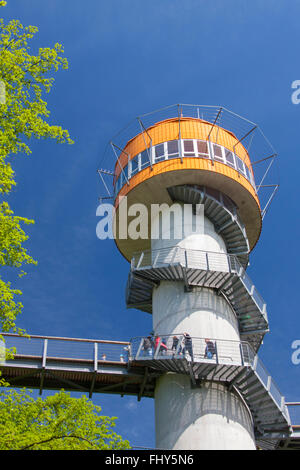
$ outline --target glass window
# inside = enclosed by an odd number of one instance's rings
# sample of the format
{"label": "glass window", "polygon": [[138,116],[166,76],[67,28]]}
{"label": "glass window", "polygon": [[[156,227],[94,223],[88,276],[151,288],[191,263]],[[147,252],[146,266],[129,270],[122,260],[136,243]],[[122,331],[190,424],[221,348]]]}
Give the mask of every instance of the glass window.
{"label": "glass window", "polygon": [[238,157],[236,155],[237,166],[239,171],[245,174],[245,170],[243,161]]}
{"label": "glass window", "polygon": [[148,155],[148,150],[144,150],[140,155],[141,159],[141,168],[147,168],[145,167],[150,166],[149,155],[150,157],[150,149]]}
{"label": "glass window", "polygon": [[202,155],[201,156],[201,157],[208,158],[208,147],[207,142],[198,140],[197,142],[197,146],[198,154]]}
{"label": "glass window", "polygon": [[250,173],[248,168],[245,164],[246,176],[249,181],[250,179]]}
{"label": "glass window", "polygon": [[235,168],[234,157],[233,153],[226,149],[225,150],[225,155],[226,163],[231,166]]}
{"label": "glass window", "polygon": [[193,140],[184,140],[184,153],[188,155],[195,154],[194,149],[194,144]]}
{"label": "glass window", "polygon": [[132,176],[138,172],[139,171],[138,164],[138,158],[139,156],[138,155],[132,159],[131,162],[131,176]]}
{"label": "glass window", "polygon": [[251,170],[245,165],[247,179],[252,183],[250,184],[253,184],[253,180],[251,172]]}
{"label": "glass window", "polygon": [[214,159],[221,161],[223,161],[222,148],[218,145],[214,144],[213,146],[214,152]]}
{"label": "glass window", "polygon": [[155,162],[160,161],[165,159],[164,144],[160,144],[155,147]]}
{"label": "glass window", "polygon": [[178,157],[179,153],[178,145],[178,141],[176,140],[172,141],[167,142],[167,152],[170,159],[170,157],[173,158]]}
{"label": "glass window", "polygon": [[168,154],[171,154],[178,153],[178,141],[176,140],[171,141],[167,142]]}

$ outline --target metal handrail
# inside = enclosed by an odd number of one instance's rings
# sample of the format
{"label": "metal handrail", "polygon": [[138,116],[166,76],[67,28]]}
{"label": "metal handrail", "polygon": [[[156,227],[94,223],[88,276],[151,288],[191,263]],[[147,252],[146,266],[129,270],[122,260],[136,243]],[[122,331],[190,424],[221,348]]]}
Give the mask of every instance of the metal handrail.
{"label": "metal handrail", "polygon": [[266,304],[235,254],[231,254],[218,252],[190,249],[186,249],[179,246],[171,246],[159,249],[149,250],[133,253],[131,264],[131,270],[142,269],[148,267],[153,267],[153,261],[155,258],[155,266],[180,264],[184,268],[196,268],[212,271],[229,272],[238,275],[242,281],[249,294],[261,312],[266,318]]}
{"label": "metal handrail", "polygon": [[46,360],[63,360],[78,361],[97,362],[101,361],[118,362],[128,362],[129,351],[131,342],[125,341],[96,340],[90,339],[44,336],[38,335],[22,336],[12,333],[1,333],[7,349],[14,347],[16,348],[15,356],[19,358],[33,356],[37,358],[41,358],[46,365]]}
{"label": "metal handrail", "polygon": [[120,341],[108,340],[86,339],[81,338],[65,337],[54,336],[34,335],[28,335],[28,336],[24,334],[23,336],[15,333],[6,333],[2,332],[1,331],[0,336],[7,337],[15,337],[24,338],[31,339],[29,338],[46,339],[53,340],[81,342],[88,343],[88,342],[93,343],[113,344],[128,345],[130,344],[130,341]]}
{"label": "metal handrail", "polygon": [[[173,262],[179,262],[185,265],[185,267],[190,267],[185,262],[186,259],[190,259],[191,261],[191,254],[200,254],[219,257],[227,258],[231,269],[231,271],[235,271],[238,273],[240,269],[243,269],[236,255],[225,253],[209,251],[192,249],[186,249],[179,246],[170,246],[162,248],[151,250],[146,250],[133,253],[132,262],[133,269],[139,265],[139,267],[147,266],[146,262],[150,259],[151,261],[148,266],[152,265],[152,258],[156,257],[156,264],[160,264],[159,258],[157,258],[157,254],[171,254],[176,257],[173,258]],[[209,271],[209,259],[205,256],[206,266]],[[138,259],[137,263],[134,262]],[[187,254],[187,258],[184,255]],[[166,264],[170,264],[169,262]],[[235,269],[235,265],[237,266]]]}
{"label": "metal handrail", "polygon": [[[275,382],[250,344],[244,341],[227,340],[223,340],[212,338],[191,337],[192,349],[192,355],[187,346],[184,351],[184,333],[175,333],[171,335],[153,335],[152,339],[159,338],[159,341],[157,345],[153,342],[152,350],[144,349],[143,345],[146,337],[136,337],[131,340],[131,350],[130,361],[165,360],[175,359],[177,360],[184,359],[190,362],[206,362],[231,366],[233,365],[251,367],[272,398],[289,422],[290,422],[288,410],[284,398]],[[211,358],[207,357],[207,350],[205,353],[206,340],[209,340],[214,346],[213,354]],[[174,352],[174,350],[172,342],[175,335],[178,339],[177,348]],[[162,342],[168,347],[164,352],[161,348]]]}
{"label": "metal handrail", "polygon": [[[286,402],[285,404],[291,416],[292,424],[293,428],[300,428],[300,402]],[[297,415],[294,419],[293,413],[290,410],[294,408],[295,406]]]}
{"label": "metal handrail", "polygon": [[[228,348],[231,344],[238,348],[240,352],[239,359],[244,362],[248,362],[247,357],[251,358],[251,363],[254,363],[254,357],[257,355],[252,347],[248,342],[244,341],[233,340],[221,339],[223,340],[213,338],[195,337],[191,337],[193,343],[203,342],[208,339],[217,345],[218,344],[226,345]],[[139,345],[145,339],[151,336],[152,340],[159,337],[161,340],[166,339],[169,346],[171,340],[176,336],[179,340],[184,338],[184,333],[175,333],[171,335],[168,334],[150,335],[143,337],[135,337],[131,339],[131,358],[135,356],[133,351],[135,351],[134,346],[138,341]],[[241,352],[246,350],[248,354]],[[244,347],[239,348],[241,344]],[[172,348],[167,348],[170,350]]]}
{"label": "metal handrail", "polygon": [[[264,216],[278,188],[276,172],[276,165],[268,165],[265,169],[265,162],[274,161],[276,164],[277,153],[274,148],[258,125],[221,106],[190,104],[183,103],[166,106],[147,113],[141,114],[132,120],[111,138],[109,144],[107,144],[99,166],[111,167],[112,163],[112,151],[110,143],[113,142],[121,149],[125,148],[126,144],[135,136],[141,133],[141,124],[142,126],[142,134],[152,126],[159,122],[170,119],[178,122],[178,133],[180,138],[180,131],[181,121],[187,118],[195,118],[212,124],[205,138],[209,142],[212,126],[224,129],[232,133],[239,142],[239,146],[243,146],[245,151],[242,157],[243,162],[248,154],[253,166],[252,170],[257,188],[263,188],[263,194],[260,193],[261,209],[262,216]],[[266,186],[273,186],[275,187],[270,196],[270,189]],[[261,184],[266,181],[266,185]],[[251,132],[255,129],[255,133]],[[216,142],[218,145],[218,138]],[[235,149],[228,149],[231,151]]]}
{"label": "metal handrail", "polygon": [[[191,357],[196,362],[206,362],[225,365],[233,365],[251,367],[263,384],[278,407],[290,423],[287,405],[276,384],[249,343],[244,341],[224,340],[209,338],[214,347],[211,359],[205,350],[207,338],[192,337],[192,349],[182,342],[184,334],[180,333],[169,335],[159,335],[160,339],[156,349],[151,355],[144,354],[143,342],[146,337],[133,337],[130,342],[120,341],[98,340],[33,335],[29,338],[9,333],[2,333],[8,347],[16,346],[17,350],[17,356],[25,358],[34,356],[41,359],[41,367],[46,369],[48,360],[68,360],[93,362],[95,371],[97,371],[98,363],[103,361],[120,363],[121,362],[131,362],[137,360],[157,359],[161,360],[170,359],[185,359],[191,362]],[[160,348],[165,340],[167,348],[167,354],[160,354]],[[174,352],[173,341],[174,335],[179,338]],[[76,346],[72,349],[73,342]],[[296,403],[288,403],[293,406]]]}
{"label": "metal handrail", "polygon": [[[246,153],[242,161],[245,168],[245,171],[239,167],[236,158],[239,158],[234,151],[227,148],[218,144],[222,149],[223,153],[230,152],[234,157],[234,161],[233,165],[227,163],[227,161],[222,159],[221,163],[222,163],[231,169],[233,168],[240,175],[246,178],[249,183],[253,186],[254,190],[258,192],[255,182],[254,175],[251,170],[251,168],[245,162],[247,154]],[[115,198],[122,186],[130,181],[132,175],[130,175],[129,163],[122,167],[118,177],[115,177],[114,184]],[[195,138],[191,140],[195,140],[209,143],[208,149],[208,154],[203,155],[201,152],[194,151],[193,153],[189,154],[188,157],[202,158],[206,160],[209,160],[213,163],[215,160],[220,161],[215,157],[215,153],[213,149],[213,144],[210,140],[196,139]],[[182,161],[187,155],[185,155],[182,149],[183,143],[186,139],[178,138],[178,158]],[[148,151],[148,156],[149,160],[145,166],[138,171],[134,173],[134,175],[138,174],[141,170],[149,166],[152,168],[157,161],[152,162]],[[146,150],[153,149],[153,152],[155,152],[155,146],[146,147]],[[172,154],[168,154],[168,159],[172,158]],[[120,179],[124,176],[124,180]],[[260,183],[259,190],[262,185]],[[156,145],[158,146],[162,144],[161,143]],[[136,158],[139,154],[134,157]]]}

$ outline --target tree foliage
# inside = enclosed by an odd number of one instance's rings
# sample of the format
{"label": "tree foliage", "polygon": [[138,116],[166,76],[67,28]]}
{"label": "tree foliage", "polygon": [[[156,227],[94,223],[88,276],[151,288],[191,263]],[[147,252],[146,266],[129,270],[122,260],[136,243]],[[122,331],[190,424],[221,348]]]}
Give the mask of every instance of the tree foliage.
{"label": "tree foliage", "polygon": [[0,397],[0,450],[95,450],[126,449],[130,448],[129,443],[114,432],[116,417],[101,416],[101,408],[95,405],[84,396],[80,398],[72,398],[69,393],[62,391],[45,399],[39,398],[34,400],[30,394],[24,390],[20,392],[6,390]]}
{"label": "tree foliage", "polygon": [[[67,69],[68,63],[62,45],[56,44],[51,48],[40,48],[34,56],[29,49],[30,42],[39,29],[33,26],[24,27],[18,20],[12,20],[6,26],[0,18],[0,198],[0,265],[7,270],[12,269],[20,276],[27,274],[22,270],[25,264],[37,264],[24,246],[28,237],[23,228],[35,221],[22,217],[16,216],[5,199],[16,185],[13,163],[17,155],[29,155],[31,151],[29,146],[31,138],[44,139],[50,138],[59,143],[72,143],[68,131],[57,125],[48,123],[50,114],[43,96],[50,92],[54,79],[52,75],[60,69]],[[17,391],[4,388],[0,394],[0,450],[51,450],[124,449],[129,448],[129,443],[114,432],[115,419],[100,415],[101,408],[95,405],[84,396],[77,399],[62,391],[45,399],[39,398],[35,400],[25,389]],[[23,293],[0,276],[0,332],[17,331],[20,335],[25,333],[16,326],[16,319],[23,307],[21,302],[15,298]],[[7,386],[6,382],[0,378],[0,385]],[[6,1],[0,1],[0,7],[5,6]],[[10,357],[14,351],[9,351]]]}
{"label": "tree foliage", "polygon": [[[22,268],[27,264],[36,264],[35,260],[30,256],[23,244],[28,238],[24,230],[24,226],[35,222],[24,217],[16,217],[5,198],[16,185],[13,162],[17,155],[29,155],[31,151],[29,146],[31,138],[44,139],[48,138],[53,139],[60,143],[72,143],[68,131],[57,125],[48,123],[50,113],[43,95],[50,92],[54,79],[52,75],[60,69],[68,69],[68,63],[61,44],[55,44],[53,48],[48,47],[40,48],[36,54],[30,53],[30,42],[38,30],[35,26],[24,26],[17,20],[12,20],[7,24],[0,18],[0,79],[2,95],[0,105],[0,193],[2,197],[0,204],[0,265],[10,268],[15,268],[14,272],[20,276],[26,274]],[[23,305],[17,299],[22,293],[19,289],[14,289],[10,281],[0,278],[0,327],[3,332],[12,331],[23,332],[16,327],[16,317],[21,312]],[[0,7],[7,3],[0,1]]]}

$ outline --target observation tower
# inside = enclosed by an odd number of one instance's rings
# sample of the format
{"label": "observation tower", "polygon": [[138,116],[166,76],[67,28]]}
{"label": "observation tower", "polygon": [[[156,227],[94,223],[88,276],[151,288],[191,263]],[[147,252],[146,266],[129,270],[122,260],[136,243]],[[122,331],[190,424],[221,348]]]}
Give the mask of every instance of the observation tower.
{"label": "observation tower", "polygon": [[[284,399],[259,359],[257,353],[268,330],[267,305],[246,272],[251,251],[259,240],[263,219],[278,188],[274,173],[276,153],[257,125],[221,107],[193,105],[173,105],[137,118],[111,141],[108,147],[115,160],[114,171],[97,170],[107,190],[106,198],[114,200],[114,238],[119,251],[131,264],[126,290],[127,308],[135,308],[152,315],[153,330],[151,338],[137,338],[132,341],[129,366],[143,368],[146,377],[150,370],[157,373],[154,395],[155,403],[156,448],[164,449],[255,449],[259,442],[270,443],[290,434],[290,421]],[[113,195],[109,188],[106,177],[112,177]]]}

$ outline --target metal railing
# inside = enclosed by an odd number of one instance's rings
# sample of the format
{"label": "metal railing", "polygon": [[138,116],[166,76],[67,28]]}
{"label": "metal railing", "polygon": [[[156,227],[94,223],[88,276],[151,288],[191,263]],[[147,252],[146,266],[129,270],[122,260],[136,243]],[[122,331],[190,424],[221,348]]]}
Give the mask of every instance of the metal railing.
{"label": "metal railing", "polygon": [[[275,402],[289,421],[289,415],[285,401],[276,384],[248,342],[192,337],[191,342],[185,341],[184,334],[153,336],[150,348],[146,350],[144,341],[146,337],[133,338],[130,342],[57,337],[33,335],[29,338],[15,334],[2,333],[6,348],[16,348],[15,361],[37,359],[41,361],[41,367],[47,367],[47,361],[93,363],[96,370],[98,363],[106,362],[125,363],[135,361],[143,361],[145,365],[147,360],[162,360],[171,359],[216,364],[251,367],[255,372]],[[290,403],[289,407],[299,405],[300,403]]]}
{"label": "metal railing", "polygon": [[[130,361],[151,361],[156,360],[160,361],[169,360],[185,360],[195,363],[209,363],[218,365],[239,366],[251,367],[278,407],[289,421],[289,415],[284,398],[275,382],[249,343],[242,341],[236,341],[207,338],[192,337],[187,343],[184,334],[177,334],[173,335],[162,335],[151,337],[140,337],[134,338],[131,342],[131,350]],[[151,345],[149,348],[149,341],[150,339]]]}
{"label": "metal railing", "polygon": [[[197,143],[202,143],[206,144],[208,142],[197,139],[182,139],[178,140],[173,140],[177,145],[177,152],[174,154],[164,150],[163,155],[156,156],[156,149],[166,144],[162,143],[151,147],[148,150],[136,155],[134,159],[129,161],[122,169],[114,181],[114,196],[115,198],[124,184],[128,184],[131,178],[142,170],[156,163],[169,160],[175,158],[183,158],[188,157],[203,158],[206,160],[221,162],[230,168],[234,168],[238,173],[246,178],[256,191],[255,181],[252,172],[246,164],[233,152],[223,146],[218,145],[219,151],[221,151],[221,157],[216,154],[214,149],[214,145],[207,145],[207,153],[205,154],[197,150]],[[185,142],[191,142],[193,147],[193,152],[184,152],[184,146]],[[105,184],[102,173],[107,174],[109,171],[101,169],[97,171]],[[142,163],[142,158],[143,154],[146,155],[146,161]],[[132,172],[132,162],[135,162],[135,167]],[[228,156],[231,161],[228,163]]]}
{"label": "metal railing", "polygon": [[[152,344],[151,348],[147,349],[144,345],[144,341],[147,337],[134,338],[131,343],[131,360],[152,359],[183,359],[192,360],[195,362],[200,362],[207,359],[213,363],[220,364],[250,365],[255,354],[248,343],[235,341],[221,340],[216,340],[204,338],[191,338],[190,343],[186,342],[183,334],[177,335],[167,335],[154,337],[150,340]],[[146,342],[145,345],[150,343]]]}
{"label": "metal railing", "polygon": [[97,363],[101,361],[116,362],[127,362],[129,353],[130,343],[126,342],[72,338],[32,335],[28,338],[24,336],[20,336],[15,334],[3,333],[2,334],[6,348],[16,348],[15,358],[40,358],[46,363],[47,360],[67,361],[76,362],[88,362]]}
{"label": "metal railing", "polygon": [[[237,143],[232,150],[235,155],[237,147],[243,146],[246,151],[243,160],[249,156],[251,162],[257,189],[259,193],[263,217],[266,213],[278,189],[278,176],[276,167],[277,153],[258,125],[221,106],[189,104],[175,104],[166,106],[152,112],[143,114],[135,118],[109,140],[103,152],[99,166],[110,170],[100,170],[103,174],[99,173],[102,180],[105,173],[109,173],[108,182],[104,184],[105,196],[113,198],[113,184],[114,180],[111,175],[115,174],[114,166],[124,169],[120,164],[120,156],[124,154],[124,149],[128,141],[138,134],[143,136],[147,150],[151,149],[152,143],[147,130],[156,123],[169,119],[175,119],[178,126],[178,139],[181,140],[181,123],[184,118],[196,118],[211,124],[208,128],[206,140],[210,145],[212,130],[222,128],[232,132],[237,139]],[[180,151],[179,158],[184,157]],[[217,136],[216,144],[220,143]],[[149,161],[149,165],[153,163]]]}
{"label": "metal railing", "polygon": [[236,255],[199,250],[189,249],[185,249],[179,246],[175,246],[152,250],[148,250],[134,253],[131,262],[131,270],[139,270],[149,268],[154,268],[165,267],[178,264],[184,268],[189,268],[210,271],[216,271],[235,274],[240,278],[249,294],[253,299],[259,309],[265,316],[266,312],[266,304],[248,275],[240,263]]}
{"label": "metal railing", "polygon": [[286,405],[288,409],[293,427],[298,428],[299,431],[300,429],[300,402],[286,402]]}
{"label": "metal railing", "polygon": [[242,268],[236,256],[231,254],[205,251],[201,250],[185,249],[179,246],[172,246],[154,250],[147,250],[140,252],[135,252],[131,261],[131,266],[132,270],[136,269],[162,267],[172,264],[179,264],[187,268],[196,268],[209,271],[217,271],[239,273]]}

